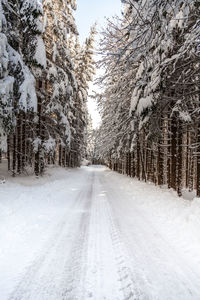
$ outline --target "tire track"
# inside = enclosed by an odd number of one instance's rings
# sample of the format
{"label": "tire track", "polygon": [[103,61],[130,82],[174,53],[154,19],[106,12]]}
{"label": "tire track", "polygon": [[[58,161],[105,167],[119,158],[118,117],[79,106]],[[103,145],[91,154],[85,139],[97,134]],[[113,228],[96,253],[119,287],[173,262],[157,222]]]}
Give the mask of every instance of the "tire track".
{"label": "tire track", "polygon": [[115,258],[117,266],[119,279],[121,285],[121,289],[123,293],[124,297],[124,299],[122,300],[136,300],[143,299],[141,300],[147,299],[138,286],[138,284],[137,277],[133,274],[131,268],[128,266],[130,265],[128,253],[123,241],[120,230],[119,229],[114,219],[114,217],[112,209],[109,203],[110,202],[107,202],[106,207],[107,215],[109,220],[110,226],[109,230],[110,230],[111,239],[113,244],[113,248],[115,253]]}
{"label": "tire track", "polygon": [[[127,228],[125,220],[119,225],[119,221],[115,220],[115,224],[126,251],[131,268],[130,275],[134,284],[138,285],[138,290],[143,290],[145,293],[140,293],[137,299],[182,299],[182,295],[187,295],[187,299],[199,299],[199,292],[200,280],[184,259],[182,253],[178,254],[169,242],[162,236],[160,232],[146,215],[136,206],[130,215],[125,208],[127,206],[122,202],[127,200],[126,195],[121,193],[118,189],[114,189],[114,183],[108,185],[106,178],[100,178],[101,183],[109,190],[108,196],[110,208],[114,216],[120,214],[129,218],[130,216],[134,219],[134,223],[131,228],[130,224]],[[112,209],[112,204],[115,205],[116,211]],[[177,276],[173,277],[170,275],[175,272]],[[133,205],[130,202],[130,207]]]}
{"label": "tire track", "polygon": [[121,286],[120,290],[122,291],[124,296],[123,300],[147,300],[151,299],[142,291],[142,286],[144,286],[144,282],[141,278],[137,273],[133,273],[132,269],[130,265],[131,258],[129,254],[129,250],[124,242],[124,240],[117,221],[115,218],[114,212],[111,206],[110,202],[113,198],[117,198],[119,195],[114,189],[110,190],[107,183],[101,175],[99,181],[104,190],[107,190],[106,196],[107,200],[105,204],[105,209],[107,217],[109,221],[109,228],[115,256],[116,263],[119,280]]}
{"label": "tire track", "polygon": [[86,300],[84,299],[101,300],[144,300],[148,299],[141,290],[137,282],[137,278],[136,274],[133,274],[130,265],[130,259],[127,253],[128,252],[122,238],[121,233],[114,217],[114,214],[109,202],[109,197],[113,197],[113,194],[110,195],[105,193],[106,186],[102,180],[102,174],[97,172],[96,175],[96,181],[94,185],[95,194],[91,211],[91,220],[89,234],[90,257],[88,257],[88,269],[86,275],[86,293],[77,299]]}
{"label": "tire track", "polygon": [[65,273],[64,282],[67,287],[64,291],[62,296],[62,300],[68,300],[83,299],[83,295],[85,294],[85,282],[87,266],[88,239],[89,233],[88,235],[89,229],[90,219],[91,205],[93,198],[93,190],[94,176],[94,172],[92,172],[91,178],[88,180],[89,186],[86,191],[84,196],[85,200],[85,208],[86,212],[82,216],[79,226],[74,244],[71,251],[72,255],[70,261],[65,266]]}
{"label": "tire track", "polygon": [[[79,243],[79,238],[82,242],[84,238],[83,230],[86,230],[86,224],[84,225],[85,219],[87,219],[87,211],[89,207],[89,202],[84,200],[89,191],[81,190],[77,196],[75,203],[73,201],[71,208],[68,208],[67,213],[57,227],[56,230],[44,247],[41,255],[37,258],[35,260],[27,270],[21,281],[11,295],[8,300],[26,300],[31,299],[35,300],[52,299],[68,299],[72,300],[74,298],[68,298],[65,292],[66,286],[66,282],[63,280],[73,268],[77,271],[77,260],[80,253],[79,245],[81,248],[84,244]],[[84,180],[89,183],[91,175]],[[68,245],[73,245],[71,249],[67,249]],[[74,215],[74,211],[77,216],[77,220]],[[66,252],[62,250],[66,248]],[[57,279],[58,283],[54,283]],[[72,252],[72,257],[69,256]],[[69,210],[71,214],[69,217]],[[68,262],[72,260],[74,262]]]}

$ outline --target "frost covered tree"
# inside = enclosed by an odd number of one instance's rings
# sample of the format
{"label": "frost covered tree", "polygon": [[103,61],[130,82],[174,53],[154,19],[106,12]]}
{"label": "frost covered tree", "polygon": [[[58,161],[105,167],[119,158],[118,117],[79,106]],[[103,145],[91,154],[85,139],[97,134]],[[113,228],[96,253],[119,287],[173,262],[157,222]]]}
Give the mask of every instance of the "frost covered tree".
{"label": "frost covered tree", "polygon": [[[10,161],[12,156],[12,168],[13,176],[16,172],[20,173],[25,164],[25,160],[27,160],[25,143],[26,145],[27,136],[24,131],[26,120],[25,114],[33,116],[37,109],[37,99],[35,87],[35,79],[31,68],[37,69],[43,67],[41,63],[41,58],[38,62],[38,51],[41,53],[42,40],[39,38],[42,33],[42,23],[40,23],[40,17],[42,14],[42,7],[40,1],[17,1],[14,3],[8,0],[3,0],[1,3],[1,29],[3,36],[3,44],[4,52],[3,59],[4,61],[2,70],[5,70],[1,77],[2,77],[1,101],[3,100],[3,106],[1,102],[1,109],[5,107],[9,114],[3,112],[3,117],[1,123],[5,124],[5,118],[9,120],[9,125],[3,126],[3,130],[7,136],[7,144],[8,166],[9,170],[11,168]],[[27,45],[27,36],[29,36],[29,42]]]}
{"label": "frost covered tree", "polygon": [[12,110],[13,92],[13,88],[14,78],[11,76],[9,76],[9,51],[8,46],[9,48],[8,40],[6,34],[6,25],[7,27],[6,19],[4,14],[3,5],[2,1],[0,1],[0,147],[1,151],[7,151],[6,135],[11,131],[12,127]]}
{"label": "frost covered tree", "polygon": [[98,130],[93,128],[92,119],[90,115],[88,117],[87,129],[86,144],[87,145],[86,152],[86,156],[87,160],[94,164],[96,159],[96,146],[97,132]]}
{"label": "frost covered tree", "polygon": [[90,33],[84,44],[80,45],[78,37],[77,36],[75,40],[73,46],[73,59],[75,67],[75,76],[77,80],[76,106],[77,112],[77,119],[78,119],[77,123],[75,143],[81,160],[83,158],[87,155],[87,137],[88,135],[87,130],[89,121],[89,115],[87,109],[87,101],[89,89],[89,83],[93,81],[93,76],[95,73],[95,62],[94,58],[95,42],[96,28],[96,24],[91,27]]}
{"label": "frost covered tree", "polygon": [[150,180],[160,185],[165,184],[175,189],[180,196],[183,187],[197,190],[197,194],[200,195],[199,184],[200,171],[199,164],[199,66],[199,1],[183,1],[179,0],[163,1],[138,1],[130,0],[124,1],[124,13],[122,19],[117,22],[111,22],[104,33],[101,48],[104,55],[102,62],[106,71],[105,75],[101,80],[105,85],[105,91],[99,98],[103,121],[100,133],[99,147],[107,158],[108,162],[113,168],[144,180]]}
{"label": "frost covered tree", "polygon": [[70,32],[76,34],[77,32],[74,18],[73,17],[72,12],[75,7],[74,2],[70,3],[66,1],[43,1],[44,11],[44,20],[45,32],[44,37],[47,54],[47,66],[45,75],[41,83],[45,91],[45,96],[41,103],[40,113],[41,117],[40,128],[41,135],[38,146],[40,150],[40,155],[43,161],[47,155],[49,161],[55,161],[58,148],[59,148],[58,154],[59,164],[62,165],[66,165],[67,158],[67,154],[70,150],[71,137],[71,133],[73,129],[73,121],[75,117],[73,111],[74,99],[74,95],[76,88],[76,81],[74,76],[73,65],[71,59],[71,54],[67,46],[67,42]]}
{"label": "frost covered tree", "polygon": [[[40,1],[34,1],[22,0],[20,7],[20,14],[22,38],[22,51],[25,63],[30,69],[33,75],[36,80],[36,92],[37,100],[34,107],[33,111],[37,112],[37,116],[33,119],[34,125],[34,134],[31,138],[28,132],[29,137],[33,145],[33,150],[35,154],[35,172],[37,176],[39,173],[39,158],[38,151],[35,151],[36,146],[40,137],[40,131],[39,127],[40,121],[40,110],[41,100],[44,95],[42,88],[38,83],[41,79],[43,75],[44,70],[46,67],[46,52],[44,43],[42,37],[43,32],[44,34],[44,26],[42,21],[43,9]],[[27,112],[26,107],[19,116],[18,124],[19,132],[23,131],[21,135],[25,137],[26,135],[26,131],[30,131],[26,126],[26,122],[27,114],[23,114],[23,111]],[[20,143],[20,138],[18,141],[18,146],[19,148],[18,153],[26,151],[26,139]],[[18,154],[19,160],[18,167],[20,163],[20,155]],[[24,116],[24,123],[22,123],[22,116]],[[22,157],[22,165],[23,163],[23,155]]]}
{"label": "frost covered tree", "polygon": [[26,171],[27,166],[33,167],[36,175],[42,174],[46,164],[58,162],[62,166],[76,166],[80,165],[82,153],[85,148],[85,136],[87,120],[86,98],[87,98],[88,85],[91,64],[89,51],[92,44],[92,35],[90,35],[89,40],[82,49],[81,58],[84,62],[84,73],[86,78],[83,86],[78,71],[81,63],[75,54],[75,43],[72,47],[73,42],[78,34],[73,13],[76,8],[76,1],[62,0],[51,1],[47,0],[18,0],[14,2],[10,0],[0,0],[0,115],[0,158],[3,152],[7,154],[8,162],[8,169],[12,171],[13,175]]}
{"label": "frost covered tree", "polygon": [[[85,134],[87,122],[87,109],[86,105],[88,89],[88,83],[91,79],[90,75],[93,61],[90,60],[93,53],[88,52],[92,51],[93,43],[93,30],[90,35],[87,42],[83,46],[79,45],[78,38],[78,33],[73,15],[73,11],[76,7],[75,1],[56,1],[53,3],[50,1],[44,1],[45,21],[45,43],[47,51],[47,91],[48,95],[44,109],[44,113],[47,117],[49,121],[44,122],[50,126],[47,130],[48,134],[44,142],[44,148],[55,156],[56,148],[59,144],[59,165],[79,166],[85,150]],[[53,125],[55,130],[51,130]],[[48,150],[49,144],[51,146]]]}

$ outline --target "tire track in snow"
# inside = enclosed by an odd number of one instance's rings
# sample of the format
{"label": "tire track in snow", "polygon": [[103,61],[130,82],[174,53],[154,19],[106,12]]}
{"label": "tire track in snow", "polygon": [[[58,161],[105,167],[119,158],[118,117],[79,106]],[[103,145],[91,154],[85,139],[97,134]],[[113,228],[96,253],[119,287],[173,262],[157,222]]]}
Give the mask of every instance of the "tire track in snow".
{"label": "tire track in snow", "polygon": [[[134,206],[134,210],[128,212],[125,202],[130,200],[130,194],[128,199],[126,193],[114,188],[115,182],[108,184],[108,180],[102,177],[100,181],[104,184],[108,191],[108,195],[112,195],[110,198],[110,206],[114,206],[114,214],[117,217],[116,224],[122,234],[121,235],[123,243],[126,247],[126,252],[128,253],[132,274],[136,271],[134,276],[138,286],[145,294],[140,299],[151,299],[155,300],[164,299],[186,299],[184,295],[187,295],[187,300],[192,299],[200,299],[200,294],[199,290],[200,286],[200,280],[184,259],[182,253],[178,254],[170,243],[160,232],[152,222],[148,215],[144,214],[140,207]],[[120,216],[133,219],[135,220],[130,225],[128,220],[126,223],[124,218],[119,225]],[[133,203],[128,203],[128,207],[133,208]]]}
{"label": "tire track in snow", "polygon": [[[121,289],[124,294],[124,299],[131,300],[148,300],[152,299],[150,295],[145,292],[144,286],[149,284],[147,279],[142,271],[138,265],[133,269],[130,263],[136,258],[130,251],[129,246],[127,242],[124,238],[124,233],[122,233],[121,229],[118,222],[116,212],[112,209],[112,201],[119,198],[119,188],[114,184],[112,189],[110,186],[109,178],[105,178],[105,172],[99,175],[99,181],[102,186],[106,191],[107,204],[106,202],[107,211],[110,221],[110,230],[116,255],[115,256],[116,261],[118,266],[118,271],[120,279],[121,285]],[[120,202],[123,206],[123,197],[124,196],[120,195]],[[134,236],[132,236],[132,240],[134,241]],[[117,201],[116,204],[117,207]],[[126,215],[123,216],[126,217]]]}
{"label": "tire track in snow", "polygon": [[94,189],[95,191],[95,195],[91,211],[91,220],[89,234],[89,244],[88,269],[86,275],[86,294],[81,299],[104,300],[132,300],[147,299],[141,291],[137,284],[136,277],[134,277],[129,266],[129,258],[118,227],[116,223],[112,209],[109,203],[109,195],[105,193],[106,187],[102,179],[102,174],[97,172],[96,175],[96,180]]}
{"label": "tire track in snow", "polygon": [[[75,202],[72,203],[72,207],[67,210],[67,213],[57,227],[53,235],[47,243],[41,255],[28,267],[26,272],[20,283],[18,285],[9,298],[9,300],[25,300],[32,299],[30,300],[63,299],[71,300],[74,298],[67,298],[68,296],[66,293],[67,278],[71,276],[71,270],[78,271],[77,263],[81,250],[83,246],[84,232],[87,226],[84,222],[88,219],[87,212],[89,205],[89,201],[85,201],[88,195],[88,190],[81,190],[76,198]],[[85,182],[91,182],[91,173],[85,180]],[[74,274],[75,278],[77,283],[77,274]],[[69,245],[73,245],[72,248],[67,248]],[[66,248],[66,252],[62,250]],[[71,211],[71,216],[68,215]]]}
{"label": "tire track in snow", "polygon": [[72,255],[70,261],[65,266],[66,275],[64,279],[65,284],[67,287],[63,292],[62,300],[68,300],[83,299],[83,295],[85,294],[85,281],[87,265],[87,261],[88,241],[88,234],[90,221],[90,217],[91,205],[93,198],[93,192],[94,172],[92,172],[91,178],[88,180],[89,184],[84,196],[85,200],[85,208],[86,212],[82,216],[79,226],[74,244],[71,251]]}
{"label": "tire track in snow", "polygon": [[[116,252],[115,258],[117,262],[119,277],[120,275],[121,288],[124,294],[124,300],[148,300],[152,299],[150,295],[146,293],[144,287],[147,283],[148,286],[148,281],[144,274],[138,265],[133,268],[132,269],[131,262],[136,259],[134,253],[130,251],[129,245],[124,237],[124,232],[123,234],[121,230],[117,219],[114,211],[111,204],[112,204],[113,199],[117,199],[119,196],[118,189],[110,189],[110,186],[108,186],[108,182],[104,181],[104,177],[100,177],[100,181],[105,190],[107,190],[107,209],[110,220],[110,230],[114,246],[115,246],[115,254]],[[123,197],[121,197],[119,202],[123,203]],[[132,240],[134,241],[134,236],[132,236]],[[144,249],[139,249],[142,251]]]}
{"label": "tire track in snow", "polygon": [[141,291],[138,285],[138,278],[133,274],[131,269],[130,266],[130,257],[128,256],[128,252],[124,243],[122,237],[121,233],[115,220],[113,212],[111,207],[108,201],[107,200],[106,206],[107,214],[109,219],[110,225],[110,232],[113,245],[118,272],[122,293],[123,291],[124,299],[122,300],[132,300],[147,299],[143,293]]}
{"label": "tire track in snow", "polygon": [[72,205],[59,223],[43,250],[28,268],[24,276],[8,300],[141,300],[198,299],[198,277],[188,264],[184,264],[184,257],[179,256],[156,225],[149,214],[145,215],[141,207],[133,204],[131,196],[120,190],[120,181],[105,176],[106,173],[94,169],[90,171],[86,171],[81,190],[72,200]]}

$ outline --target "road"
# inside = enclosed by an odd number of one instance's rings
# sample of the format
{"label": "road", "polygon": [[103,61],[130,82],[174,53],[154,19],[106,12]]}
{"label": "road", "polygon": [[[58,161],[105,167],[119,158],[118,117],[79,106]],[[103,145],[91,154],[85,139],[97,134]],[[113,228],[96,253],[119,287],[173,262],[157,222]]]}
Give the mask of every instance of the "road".
{"label": "road", "polygon": [[131,193],[124,188],[120,175],[116,175],[107,169],[95,167],[82,168],[76,175],[78,185],[74,184],[76,191],[67,212],[57,223],[47,241],[40,252],[27,267],[22,277],[13,290],[8,299],[13,300],[116,300],[150,299],[157,300],[179,300],[200,299],[200,271],[193,262],[189,261],[187,256],[178,251],[179,247],[175,247],[174,242],[164,235],[155,218],[151,218],[151,213],[134,203],[134,185]]}

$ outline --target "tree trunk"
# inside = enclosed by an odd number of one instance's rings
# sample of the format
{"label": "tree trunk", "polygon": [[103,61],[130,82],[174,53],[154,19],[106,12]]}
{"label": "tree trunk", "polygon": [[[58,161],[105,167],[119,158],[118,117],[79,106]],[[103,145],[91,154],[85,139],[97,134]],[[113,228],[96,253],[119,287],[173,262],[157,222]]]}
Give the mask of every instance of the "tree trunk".
{"label": "tree trunk", "polygon": [[21,120],[22,116],[20,112],[17,117],[17,129],[16,127],[17,131],[17,173],[20,174],[22,170],[22,135]]}
{"label": "tree trunk", "polygon": [[12,176],[15,177],[16,173],[16,135],[14,132],[13,137],[13,154],[12,169]]}
{"label": "tree trunk", "polygon": [[160,187],[163,183],[163,159],[161,149],[162,151],[161,146],[159,142],[158,146],[158,150],[157,165],[157,183]]}
{"label": "tree trunk", "polygon": [[136,165],[136,175],[139,180],[140,180],[140,144],[138,139],[137,141],[137,147],[136,145],[137,149],[136,150],[137,154]]}
{"label": "tree trunk", "polygon": [[171,182],[170,186],[175,190],[176,190],[176,178],[177,160],[177,152],[176,154],[177,148],[177,142],[176,140],[177,128],[174,120],[172,120],[171,131],[171,164],[170,162],[171,167],[170,168],[171,170],[170,175],[171,173],[171,178],[170,182]]}
{"label": "tree trunk", "polygon": [[[42,105],[42,101],[41,97],[38,97],[38,116],[37,133],[37,138],[41,140],[41,121]],[[39,143],[37,151],[35,155],[35,167],[34,165],[35,175],[38,176],[39,176],[41,172],[40,167],[41,167],[40,164],[40,158],[41,146]]]}
{"label": "tree trunk", "polygon": [[24,170],[26,163],[26,115],[27,114],[23,113],[23,117],[22,130],[22,170]]}
{"label": "tree trunk", "polygon": [[180,121],[178,121],[177,136],[177,185],[176,183],[177,188],[177,192],[179,197],[182,196],[182,127]]}
{"label": "tree trunk", "polygon": [[11,168],[10,157],[10,136],[8,136],[7,139],[7,156],[8,166],[8,170],[9,172]]}

